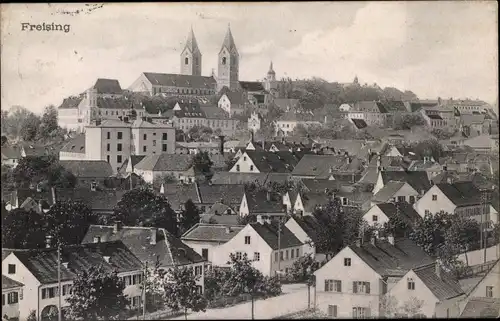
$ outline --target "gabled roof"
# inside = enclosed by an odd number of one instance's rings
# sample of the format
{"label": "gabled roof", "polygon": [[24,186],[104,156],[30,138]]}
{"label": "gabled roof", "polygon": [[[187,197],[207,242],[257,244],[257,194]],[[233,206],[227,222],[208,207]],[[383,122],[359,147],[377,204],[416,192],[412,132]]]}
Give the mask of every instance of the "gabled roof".
{"label": "gabled roof", "polygon": [[24,285],[23,283],[13,280],[10,278],[2,274],[2,290],[7,289],[23,287]]}
{"label": "gabled roof", "polygon": [[141,109],[140,104],[137,103],[130,100],[128,100],[124,97],[114,98],[107,97],[105,98],[101,97],[97,97],[97,107],[104,109],[126,109],[130,110],[135,109]]}
{"label": "gabled roof", "polygon": [[328,178],[330,174],[339,173],[354,173],[358,172],[360,168],[360,164],[357,158],[351,159],[350,163],[348,157],[341,155],[328,155],[306,154],[301,159],[294,169],[292,173],[295,176],[311,176],[321,178]]}
{"label": "gabled roof", "polygon": [[314,216],[310,215],[305,215],[301,217],[295,216],[293,218],[297,223],[304,231],[307,235],[311,241],[316,242],[318,241],[318,235],[319,225],[320,223],[316,220]]}
{"label": "gabled roof", "polygon": [[235,225],[209,224],[198,223],[189,230],[182,235],[181,239],[184,240],[205,241],[222,242],[226,242],[233,238],[237,234],[245,227],[241,225]]}
{"label": "gabled roof", "polygon": [[411,186],[419,193],[423,190],[426,191],[430,189],[431,185],[426,172],[424,171],[382,171],[381,174],[384,185],[391,181],[396,181],[407,182]]}
{"label": "gabled roof", "polygon": [[373,101],[360,101],[353,104],[351,111],[369,112],[376,113],[385,113],[387,112],[383,104],[379,102]]}
{"label": "gabled roof", "polygon": [[407,239],[395,239],[394,246],[387,241],[378,239],[375,246],[369,242],[365,242],[359,246],[355,245],[349,246],[351,250],[357,254],[360,258],[379,274],[383,277],[394,276],[404,276],[409,270],[423,265],[432,263],[433,259],[424,252],[421,248],[411,241]]}
{"label": "gabled roof", "polygon": [[278,152],[256,151],[247,150],[246,153],[260,172],[291,173],[295,167],[302,157],[304,153],[298,152],[290,152],[286,151]]}
{"label": "gabled roof", "polygon": [[75,97],[74,96],[72,97],[64,98],[62,103],[61,104],[58,108],[61,109],[74,109],[78,108],[78,106],[83,99],[84,96],[82,94],[81,96]]}
{"label": "gabled roof", "polygon": [[92,88],[97,90],[98,95],[99,94],[122,94],[123,92],[118,80],[114,79],[110,79],[98,78],[96,82]]}
{"label": "gabled roof", "polygon": [[[278,248],[285,249],[283,248],[295,247],[303,245],[303,244],[283,223],[281,226],[281,232],[279,233],[278,225],[274,222],[270,223],[251,223],[250,225],[264,240],[273,250],[277,250]],[[280,244],[278,244],[278,233],[280,236]]]}
{"label": "gabled roof", "polygon": [[394,194],[402,188],[405,184],[405,182],[395,181],[391,181],[387,183],[386,183],[382,189],[381,189],[374,195],[373,200],[377,202],[386,202],[390,200],[394,195]]}
{"label": "gabled roof", "polygon": [[215,89],[216,85],[216,81],[213,77],[199,76],[190,75],[170,74],[159,73],[143,72],[144,75],[153,86],[183,87],[201,89]]}
{"label": "gabled roof", "polygon": [[229,210],[231,214],[231,216],[235,216],[235,211],[229,206],[225,204],[218,202],[210,206],[208,210],[206,210],[204,214],[212,216],[218,216],[226,214]]}
{"label": "gabled roof", "polygon": [[78,178],[93,177],[109,177],[113,175],[113,171],[110,164],[106,161],[100,160],[63,160],[59,161],[60,165],[72,173]]}
{"label": "gabled roof", "polygon": [[[84,154],[85,152],[85,133],[82,133],[77,135],[68,142],[61,148],[60,152],[82,153]],[[2,149],[2,154],[3,152],[3,147]]]}
{"label": "gabled roof", "polygon": [[302,180],[301,181],[302,185],[306,188],[308,192],[314,193],[323,192],[327,189],[330,191],[339,190],[343,184],[336,180],[321,179],[315,180],[317,179],[304,179]]}
{"label": "gabled roof", "polygon": [[135,169],[139,170],[154,171],[184,171],[188,170],[191,166],[192,155],[186,154],[167,154],[163,153],[159,154],[148,155],[142,159],[139,163],[136,164]]}
{"label": "gabled roof", "polygon": [[[114,242],[96,243],[66,246],[62,248],[62,262],[68,262],[68,267],[61,266],[61,280],[66,281],[75,279],[77,274],[84,270],[93,268],[101,264],[106,270],[111,271],[115,270],[119,273],[123,272],[142,271],[142,265],[138,258],[120,241],[112,241]],[[57,248],[50,248],[46,249],[26,250],[14,250],[12,252],[31,273],[43,284],[57,283],[58,279],[57,256]],[[104,256],[109,256],[109,264],[104,258]]]}
{"label": "gabled roof", "polygon": [[239,83],[241,88],[246,91],[254,92],[255,91],[265,91],[265,89],[262,83],[260,82],[256,82],[240,81]]}
{"label": "gabled roof", "polygon": [[198,52],[200,51],[195,37],[192,27],[189,33],[188,38],[185,45],[185,48],[187,48],[193,53]]}
{"label": "gabled roof", "polygon": [[230,27],[228,25],[228,27],[223,43],[221,47],[221,52],[224,47],[231,53],[233,51],[237,53],[237,51],[233,36],[232,35]]}
{"label": "gabled roof", "polygon": [[275,182],[282,183],[292,179],[292,173],[277,173],[273,172],[261,173],[249,173],[227,172],[215,172],[211,180],[213,184],[241,184],[250,183],[254,182],[264,184],[268,182]]}
{"label": "gabled roof", "polygon": [[421,220],[421,216],[417,213],[411,204],[404,202],[399,202],[397,203],[381,203],[376,205],[389,219],[394,218],[399,216],[400,218],[410,226],[413,226],[417,222]]}
{"label": "gabled roof", "polygon": [[270,192],[270,200],[268,200],[268,196],[267,192],[262,190],[245,188],[245,195],[247,200],[247,204],[250,214],[273,213],[285,213],[284,205],[282,203],[282,197],[279,195]]}
{"label": "gabled roof", "polygon": [[225,93],[225,94],[231,103],[232,104],[239,105],[243,105],[245,102],[242,92],[238,91],[229,91]]}
{"label": "gabled roof", "polygon": [[451,275],[440,268],[440,277],[436,273],[436,262],[431,264],[426,265],[416,268],[414,268],[413,271],[432,293],[437,297],[439,301],[442,301],[456,297],[464,293],[458,281]]}
{"label": "gabled roof", "polygon": [[207,224],[211,223],[225,225],[237,225],[238,223],[238,217],[240,216],[233,214],[201,214],[200,217],[200,223],[207,223]]}
{"label": "gabled roof", "polygon": [[443,119],[440,115],[436,114],[427,114],[427,117],[431,118],[429,119],[443,120]]}
{"label": "gabled roof", "polygon": [[180,110],[178,110],[174,109],[174,115],[179,118],[187,117],[190,118],[205,118],[206,116],[204,112],[197,101],[195,100],[189,100],[185,101],[179,101],[175,104],[179,104]]}
{"label": "gabled roof", "polygon": [[476,188],[472,182],[457,182],[452,184],[444,183],[440,183],[435,185],[444,193],[447,198],[457,206],[465,206],[476,205],[481,204],[481,192]]}
{"label": "gabled roof", "polygon": [[123,175],[126,175],[126,169],[128,166],[129,161],[131,161],[132,169],[134,169],[136,164],[140,162],[146,155],[130,155],[122,164],[119,169],[118,172]]}
{"label": "gabled roof", "polygon": [[196,184],[182,184],[172,183],[170,184],[164,184],[164,192],[163,196],[165,196],[173,209],[178,211],[184,203],[190,199],[196,204],[201,202],[198,192]]}
{"label": "gabled roof", "polygon": [[317,120],[312,112],[299,112],[294,110],[290,110],[282,114],[277,120],[278,121],[302,122],[318,122],[318,120]]}
{"label": "gabled roof", "polygon": [[368,126],[366,122],[362,119],[357,119],[351,118],[351,120],[357,129],[362,129],[367,127]]}
{"label": "gabled roof", "polygon": [[407,109],[403,101],[391,100],[393,101],[385,101],[382,103],[386,111],[391,113],[394,112],[407,112]]}
{"label": "gabled roof", "polygon": [[336,154],[341,154],[342,156],[346,152],[351,156],[355,156],[359,157],[364,158],[368,155],[368,151],[373,144],[368,143],[363,140],[335,139],[321,139],[317,142],[321,144],[321,147],[327,147],[334,150]]}
{"label": "gabled roof", "polygon": [[199,194],[201,199],[201,203],[214,204],[218,202],[221,202],[227,205],[240,204],[242,197],[245,192],[244,185],[224,184],[199,184],[198,187]]}
{"label": "gabled roof", "polygon": [[[163,228],[137,227],[123,227],[114,234],[114,226],[91,225],[88,230],[81,244],[94,243],[94,237],[101,237],[101,242],[120,241],[143,263],[148,262],[148,266],[154,266],[157,261],[159,262],[161,267],[168,267],[203,262],[203,258],[191,248]],[[153,235],[156,237],[156,242],[151,242]]]}
{"label": "gabled roof", "polygon": [[460,316],[462,318],[499,318],[500,314],[500,298],[474,297],[470,298]]}
{"label": "gabled roof", "polygon": [[204,107],[200,107],[200,109],[207,119],[230,119],[230,118],[227,112],[220,108],[216,106],[202,106]]}

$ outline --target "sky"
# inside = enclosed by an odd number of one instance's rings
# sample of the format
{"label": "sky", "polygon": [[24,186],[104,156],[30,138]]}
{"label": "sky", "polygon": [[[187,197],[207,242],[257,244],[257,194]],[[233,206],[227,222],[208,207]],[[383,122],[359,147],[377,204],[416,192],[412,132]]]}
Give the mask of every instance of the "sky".
{"label": "sky", "polygon": [[[498,6],[496,1],[452,2],[359,2],[191,3],[136,3],[106,4],[100,8],[82,4],[1,4],[1,109],[7,109],[15,105],[21,105],[35,112],[42,112],[44,107],[50,104],[59,105],[65,97],[81,93],[93,85],[97,78],[119,79],[122,88],[127,88],[144,72],[180,73],[180,54],[192,25],[202,56],[202,74],[208,76],[217,66],[217,56],[229,24],[240,55],[240,80],[254,81],[265,77],[271,60],[278,77],[304,78],[319,77],[332,82],[351,82],[357,74],[360,82],[412,91],[422,98],[478,98],[494,104],[498,99],[498,41],[497,28]],[[39,24],[70,24],[70,31],[22,31],[22,23]]]}

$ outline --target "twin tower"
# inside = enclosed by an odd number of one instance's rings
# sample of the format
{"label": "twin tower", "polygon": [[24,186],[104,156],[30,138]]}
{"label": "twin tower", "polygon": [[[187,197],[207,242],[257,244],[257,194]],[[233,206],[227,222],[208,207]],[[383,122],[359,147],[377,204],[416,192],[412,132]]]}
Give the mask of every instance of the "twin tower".
{"label": "twin tower", "polygon": [[[217,86],[218,91],[225,86],[232,90],[237,90],[239,87],[239,56],[229,25],[223,42],[223,43],[218,55],[218,63]],[[186,44],[181,54],[181,74],[186,75],[201,76],[202,66],[202,55],[197,43],[192,27],[186,43]]]}

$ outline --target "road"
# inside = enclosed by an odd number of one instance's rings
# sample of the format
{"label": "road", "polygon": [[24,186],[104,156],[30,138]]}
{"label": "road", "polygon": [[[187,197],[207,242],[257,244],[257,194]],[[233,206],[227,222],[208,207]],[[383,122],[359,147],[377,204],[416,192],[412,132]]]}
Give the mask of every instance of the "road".
{"label": "road", "polygon": [[[269,298],[265,300],[258,300],[254,302],[254,319],[268,319],[277,317],[286,314],[306,309],[308,303],[307,286],[304,284],[287,284],[282,286],[283,294],[277,297]],[[251,302],[245,302],[237,305],[225,308],[213,309],[209,309],[205,312],[195,312],[188,315],[188,320],[226,319],[251,319]],[[179,316],[170,320],[184,320],[184,316]],[[311,306],[313,303],[313,288],[311,288]]]}

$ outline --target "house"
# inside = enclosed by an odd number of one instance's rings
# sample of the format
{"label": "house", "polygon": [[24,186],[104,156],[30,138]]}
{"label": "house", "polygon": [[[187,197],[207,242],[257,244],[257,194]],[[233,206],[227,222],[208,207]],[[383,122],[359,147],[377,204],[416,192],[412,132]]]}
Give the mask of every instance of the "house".
{"label": "house", "polygon": [[425,107],[424,105],[419,111],[425,121],[426,125],[434,129],[453,129],[457,128],[457,114],[454,108],[451,108],[447,106]]}
{"label": "house", "polygon": [[278,270],[287,273],[295,261],[303,255],[303,243],[282,223],[279,227],[277,222],[272,223],[263,221],[248,224],[229,240],[225,243],[217,247],[213,255],[213,265],[218,266],[227,266],[231,253],[236,255],[239,259],[245,253],[252,262],[254,267],[260,271],[264,276],[275,276]]}
{"label": "house", "polygon": [[221,96],[218,102],[218,107],[222,109],[230,115],[239,115],[243,113],[244,109],[248,102],[244,100],[244,95],[240,92],[232,92],[228,91]]}
{"label": "house", "polygon": [[341,104],[338,109],[340,110],[338,111],[344,112],[348,112],[351,108],[351,104],[345,103],[343,104]]}
{"label": "house", "polygon": [[406,223],[409,227],[413,227],[417,222],[421,220],[420,215],[413,209],[412,205],[405,202],[399,202],[395,203],[381,203],[373,205],[363,216],[364,221],[370,226],[379,226],[383,227],[385,223],[388,223],[390,219],[398,218],[402,221]]}
{"label": "house", "polygon": [[406,182],[396,181],[390,181],[385,184],[383,188],[373,195],[372,204],[384,203],[391,202],[406,202],[411,204],[415,203],[419,194],[410,184]]}
{"label": "house", "polygon": [[19,320],[20,312],[20,303],[19,301],[23,300],[23,292],[24,284],[20,282],[14,280],[2,274],[2,316],[7,320]]}
{"label": "house", "polygon": [[218,224],[198,223],[184,233],[181,237],[181,241],[198,253],[205,260],[213,264],[213,259],[214,253],[220,245],[224,244],[230,240],[242,230],[244,226],[233,224]]}
{"label": "house", "polygon": [[335,193],[328,191],[314,192],[301,192],[297,193],[289,192],[284,195],[284,203],[287,207],[291,213],[296,214],[300,216],[307,216],[311,215],[316,209],[325,206],[329,201],[333,199]]}
{"label": "house", "polygon": [[474,297],[469,299],[467,303],[460,316],[460,318],[464,318],[468,319],[475,318],[500,318],[500,299],[496,298]]}
{"label": "house", "polygon": [[153,155],[148,155],[145,157],[135,165],[134,172],[135,173],[143,178],[145,182],[152,183],[164,176],[170,175],[177,180],[183,182],[194,182],[196,178],[195,172],[191,162],[193,156],[184,154],[155,154]]}
{"label": "house", "polygon": [[273,100],[273,105],[280,110],[284,111],[289,110],[295,110],[300,109],[300,104],[299,99],[278,98]]}
{"label": "house", "polygon": [[377,180],[372,191],[374,195],[379,192],[388,182],[393,181],[407,182],[407,183],[422,196],[432,186],[425,171],[386,171],[382,170],[378,171]]}
{"label": "house", "polygon": [[94,225],[90,225],[81,244],[88,244],[115,241],[121,241],[142,263],[152,269],[156,267],[162,270],[166,270],[175,267],[183,267],[193,269],[193,272],[200,277],[198,284],[200,287],[200,292],[203,292],[205,265],[206,260],[179,239],[164,229],[163,228],[122,226],[121,222],[117,222],[112,226]]}
{"label": "house", "polygon": [[[463,298],[465,294],[459,283],[453,275],[445,271],[441,266],[439,261],[433,263],[414,268],[407,272],[388,292],[387,295],[397,302],[393,302],[399,305],[399,309],[403,310],[402,304],[416,300],[420,300],[423,304],[416,314],[426,318],[445,317],[437,315],[437,310],[442,308],[441,306],[451,307],[455,305]],[[408,315],[402,311],[397,311],[395,317],[415,317],[415,315]],[[447,318],[451,318],[449,312]]]}
{"label": "house", "polygon": [[434,185],[413,205],[415,209],[421,217],[430,214],[434,214],[439,212],[443,212],[468,217],[475,220],[486,229],[492,228],[490,227],[498,222],[498,214],[493,216],[489,211],[490,207],[489,201],[484,196],[484,200],[481,192],[474,186],[472,182],[456,182],[454,183],[442,183]]}
{"label": "house", "polygon": [[1,151],[1,162],[2,166],[6,166],[14,168],[16,167],[18,163],[21,158],[21,152],[19,148],[14,146],[2,146]]}
{"label": "house", "polygon": [[129,88],[130,91],[146,93],[150,95],[164,94],[170,96],[181,96],[185,98],[189,98],[204,97],[216,94],[217,81],[212,77],[209,77],[197,75],[171,74],[157,73],[143,72],[139,77]]}
{"label": "house", "polygon": [[71,139],[60,149],[59,154],[59,161],[72,160],[86,160],[85,145],[85,133],[80,133]]}
{"label": "house", "polygon": [[229,172],[256,173],[265,173],[269,172],[280,173],[291,173],[299,162],[304,154],[301,152],[290,152],[286,151],[282,152],[275,152],[257,151],[247,150],[238,159]]}
{"label": "house", "polygon": [[411,162],[407,169],[409,171],[424,171],[427,173],[428,179],[432,181],[433,178],[441,173],[443,169],[442,165],[439,164],[439,162],[435,162],[424,156],[424,160],[415,160]]}
{"label": "house", "polygon": [[262,122],[262,118],[260,114],[259,114],[254,111],[254,113],[253,111],[248,119],[248,130],[255,132],[256,132],[259,130],[260,130]]}
{"label": "house", "polygon": [[286,205],[283,204],[280,196],[268,191],[261,190],[256,188],[246,187],[240,205],[238,214],[243,217],[249,215],[259,216],[264,219],[275,218],[280,218],[286,214]]}
{"label": "house", "polygon": [[236,184],[255,183],[266,184],[271,182],[283,183],[293,178],[292,177],[291,173],[277,173],[273,172],[261,173],[252,173],[230,172],[217,172],[212,176],[211,181],[214,185],[221,184]]}
{"label": "house", "polygon": [[210,207],[205,213],[200,215],[200,223],[216,224],[229,225],[237,225],[239,216],[237,214],[234,209],[224,204],[220,203],[216,203]]}
{"label": "house", "polygon": [[[94,243],[79,245],[65,246],[61,248],[61,258],[62,264],[61,268],[62,304],[63,310],[68,304],[66,300],[71,292],[71,286],[77,274],[89,269],[94,268],[98,265],[102,265],[107,271],[116,271],[118,275],[125,283],[124,294],[129,298],[129,308],[135,308],[141,303],[141,285],[143,277],[143,269],[140,260],[121,242]],[[19,320],[25,320],[33,309],[36,314],[37,320],[45,319],[51,310],[57,309],[59,292],[58,279],[57,248],[51,248],[31,250],[14,250],[2,260],[2,270],[4,274],[14,281],[24,284],[22,295],[22,303],[19,307]]]}
{"label": "house", "polygon": [[130,155],[123,163],[121,167],[119,168],[118,172],[119,176],[123,177],[127,177],[129,174],[134,173],[135,167],[145,156],[146,155]]}
{"label": "house", "polygon": [[232,115],[221,109],[215,106],[202,106],[200,108],[204,114],[206,118],[202,125],[211,128],[215,133],[219,133],[226,136],[233,136],[236,132],[239,121],[237,118],[231,118]]}
{"label": "house", "polygon": [[463,144],[472,148],[477,152],[482,153],[488,153],[496,151],[498,152],[499,148],[499,142],[498,135],[484,135],[484,134],[465,140]]}
{"label": "house", "polygon": [[303,244],[303,251],[304,255],[311,254],[316,262],[323,262],[327,256],[323,253],[318,253],[316,247],[313,243],[318,241],[318,236],[317,231],[320,223],[316,220],[314,216],[310,215],[299,217],[301,216],[293,216],[289,218],[285,225]]}
{"label": "house", "polygon": [[362,162],[359,158],[342,155],[327,155],[305,154],[300,160],[293,170],[292,175],[297,178],[306,179],[330,179],[333,174],[353,175],[359,174],[363,171]]}
{"label": "house", "polygon": [[172,209],[179,214],[184,208],[185,203],[189,200],[193,201],[194,205],[198,205],[201,201],[196,183],[185,183],[181,184],[175,183],[170,183],[166,184],[162,184],[159,189],[160,190],[155,190],[156,192],[167,199]]}
{"label": "house", "polygon": [[316,278],[317,308],[331,317],[346,318],[354,318],[377,317],[382,314],[380,310],[382,297],[411,269],[425,264],[432,264],[432,260],[422,249],[412,242],[406,239],[396,239],[389,237],[387,241],[373,238],[370,242],[359,242],[354,245],[347,246],[313,274]]}
{"label": "house", "polygon": [[347,119],[358,119],[362,120],[369,126],[385,126],[386,122],[386,111],[384,106],[381,102],[373,101],[361,101],[354,103],[347,113]]}
{"label": "house", "polygon": [[349,118],[349,121],[353,124],[355,129],[360,130],[368,127],[368,125],[364,119]]}
{"label": "house", "polygon": [[288,110],[278,118],[275,122],[275,130],[277,136],[287,136],[293,132],[295,128],[299,125],[305,127],[316,125],[318,126],[322,124],[314,115],[312,111],[306,111]]}
{"label": "house", "polygon": [[106,179],[113,175],[113,170],[111,166],[108,162],[100,160],[64,160],[59,162],[59,164],[74,175],[77,180],[77,185],[82,186],[89,186],[92,184],[96,184],[103,185]]}
{"label": "house", "polygon": [[214,204],[219,203],[226,205],[231,208],[233,212],[238,209],[241,203],[241,199],[245,192],[244,185],[226,184],[200,184],[196,183],[195,186],[197,186],[199,198],[195,204],[200,207],[201,211],[204,212],[206,208],[211,208]]}

